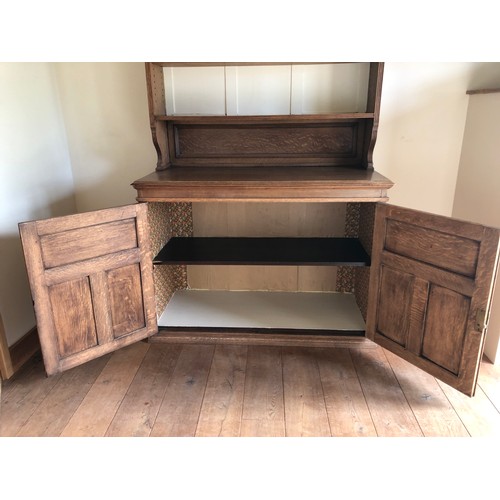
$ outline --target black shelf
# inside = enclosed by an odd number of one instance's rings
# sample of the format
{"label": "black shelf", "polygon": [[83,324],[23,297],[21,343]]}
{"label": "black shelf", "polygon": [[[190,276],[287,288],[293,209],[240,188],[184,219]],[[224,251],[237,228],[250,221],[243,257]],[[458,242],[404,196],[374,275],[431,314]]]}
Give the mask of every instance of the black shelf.
{"label": "black shelf", "polygon": [[357,238],[305,238],[271,237],[256,238],[250,237],[174,237],[165,245],[152,262],[157,265],[304,265],[366,266],[370,266],[370,258]]}

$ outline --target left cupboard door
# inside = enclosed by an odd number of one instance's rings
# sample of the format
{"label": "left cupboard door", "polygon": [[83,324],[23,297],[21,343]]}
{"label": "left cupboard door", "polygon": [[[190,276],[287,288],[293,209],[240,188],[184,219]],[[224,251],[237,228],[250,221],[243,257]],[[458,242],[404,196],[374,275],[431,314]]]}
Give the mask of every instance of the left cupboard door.
{"label": "left cupboard door", "polygon": [[63,371],[148,337],[157,332],[152,260],[150,248],[147,218],[147,203],[127,206],[43,220],[20,223],[19,227],[34,304],[38,330],[46,372],[50,375]]}

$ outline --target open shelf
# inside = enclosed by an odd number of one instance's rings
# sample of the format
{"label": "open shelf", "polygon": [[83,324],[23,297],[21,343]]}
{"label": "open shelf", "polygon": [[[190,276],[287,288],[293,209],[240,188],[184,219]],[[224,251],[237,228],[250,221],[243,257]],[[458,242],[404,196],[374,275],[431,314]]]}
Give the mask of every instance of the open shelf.
{"label": "open shelf", "polygon": [[266,331],[287,333],[291,331],[309,332],[315,334],[335,333],[364,334],[365,324],[353,294],[317,292],[236,291],[194,290],[180,290],[175,293],[158,321],[159,328],[212,330],[213,329],[221,330]]}
{"label": "open shelf", "polygon": [[271,115],[196,115],[192,114],[188,115],[154,115],[155,120],[167,122],[173,122],[195,124],[220,124],[241,123],[248,124],[257,123],[284,122],[289,124],[298,123],[315,123],[330,122],[338,120],[373,119],[375,113],[367,112],[345,112],[341,113],[303,114]]}
{"label": "open shelf", "polygon": [[161,265],[261,265],[329,265],[370,266],[370,258],[357,238],[304,238],[270,237],[257,238],[243,237],[174,237],[165,245],[154,259],[154,264]]}

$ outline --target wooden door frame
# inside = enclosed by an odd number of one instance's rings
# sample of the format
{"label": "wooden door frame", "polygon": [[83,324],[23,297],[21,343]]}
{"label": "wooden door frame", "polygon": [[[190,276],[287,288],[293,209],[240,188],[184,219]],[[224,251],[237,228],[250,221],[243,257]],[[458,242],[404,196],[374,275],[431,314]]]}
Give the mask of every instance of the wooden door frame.
{"label": "wooden door frame", "polygon": [[0,313],[0,378],[3,380],[10,378],[14,373],[10,351],[8,346],[6,337],[5,330],[2,318]]}

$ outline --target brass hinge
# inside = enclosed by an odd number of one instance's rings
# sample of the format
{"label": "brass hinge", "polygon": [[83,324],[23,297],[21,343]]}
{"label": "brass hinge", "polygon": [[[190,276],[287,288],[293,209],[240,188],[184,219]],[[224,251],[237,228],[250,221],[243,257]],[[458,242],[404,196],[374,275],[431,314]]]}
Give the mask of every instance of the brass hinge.
{"label": "brass hinge", "polygon": [[475,327],[477,331],[482,332],[486,327],[487,326],[486,321],[486,311],[483,309],[478,309],[476,314],[476,318]]}

